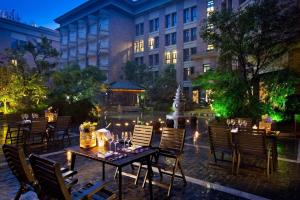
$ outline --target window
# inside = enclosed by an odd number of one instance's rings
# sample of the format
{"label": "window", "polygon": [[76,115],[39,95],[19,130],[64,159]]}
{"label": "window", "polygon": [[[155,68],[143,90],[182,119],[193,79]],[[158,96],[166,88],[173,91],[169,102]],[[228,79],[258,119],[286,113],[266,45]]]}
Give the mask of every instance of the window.
{"label": "window", "polygon": [[153,56],[155,55],[149,55],[149,66],[153,66]]}
{"label": "window", "polygon": [[190,49],[191,53],[189,54],[193,55],[197,54],[197,47],[194,47]]}
{"label": "window", "polygon": [[214,10],[214,1],[212,0],[207,0],[207,16],[210,16],[211,14]]}
{"label": "window", "polygon": [[211,51],[214,50],[214,45],[212,44],[208,44],[207,49],[207,51]]}
{"label": "window", "polygon": [[189,49],[183,49],[183,61],[188,61],[190,56],[189,55]]}
{"label": "window", "polygon": [[197,39],[197,28],[191,28],[191,41],[193,41]]}
{"label": "window", "polygon": [[144,51],[144,41],[142,40],[138,40],[140,41],[135,41],[134,44],[134,53],[144,52],[142,51]]}
{"label": "window", "polygon": [[197,7],[195,6],[193,7],[191,7],[191,21],[195,21],[197,17]]}
{"label": "window", "polygon": [[176,44],[176,32],[175,32],[171,34],[171,41],[172,45]]}
{"label": "window", "polygon": [[159,48],[159,37],[155,37],[154,40],[154,48]]}
{"label": "window", "polygon": [[166,64],[171,64],[171,52],[166,52],[165,55],[165,60]]}
{"label": "window", "polygon": [[189,30],[184,30],[183,35],[183,41],[185,42],[189,42]]}
{"label": "window", "polygon": [[204,73],[210,70],[210,64],[203,64],[203,71]]}
{"label": "window", "polygon": [[27,43],[27,41],[15,39],[11,42],[11,49],[24,49],[24,47]]}
{"label": "window", "polygon": [[190,22],[189,21],[189,9],[187,8],[188,9],[184,9],[183,18],[184,23]]}
{"label": "window", "polygon": [[171,16],[170,15],[171,14],[165,16],[165,28],[169,28],[171,25]]}
{"label": "window", "polygon": [[176,50],[172,52],[172,64],[176,64],[177,62],[177,51]]}
{"label": "window", "polygon": [[169,46],[170,44],[170,34],[166,34],[165,37],[165,46]]}
{"label": "window", "polygon": [[144,58],[142,57],[135,57],[135,60],[136,64],[141,65],[145,64],[144,63]]}
{"label": "window", "polygon": [[157,31],[159,30],[159,18],[156,18],[154,21],[154,30]]}
{"label": "window", "polygon": [[176,26],[177,22],[177,14],[176,13],[172,13],[172,24],[171,22],[172,26],[172,27]]}
{"label": "window", "polygon": [[154,30],[154,20],[150,20],[149,23],[149,32],[153,32]]}
{"label": "window", "polygon": [[144,33],[144,23],[138,23],[140,24],[136,24],[135,27],[136,32],[136,36],[143,35]]}
{"label": "window", "polygon": [[194,74],[194,67],[190,67],[188,68],[184,68],[184,75],[183,73],[184,76],[183,77],[184,81],[188,81],[190,77],[190,76]]}
{"label": "window", "polygon": [[159,65],[159,54],[155,54],[154,57],[154,65]]}
{"label": "window", "polygon": [[154,42],[155,42],[154,38],[149,38],[148,41],[148,45],[150,50],[154,49]]}
{"label": "window", "polygon": [[151,32],[158,31],[159,27],[159,18],[155,18],[157,19],[153,19],[149,21],[149,32]]}

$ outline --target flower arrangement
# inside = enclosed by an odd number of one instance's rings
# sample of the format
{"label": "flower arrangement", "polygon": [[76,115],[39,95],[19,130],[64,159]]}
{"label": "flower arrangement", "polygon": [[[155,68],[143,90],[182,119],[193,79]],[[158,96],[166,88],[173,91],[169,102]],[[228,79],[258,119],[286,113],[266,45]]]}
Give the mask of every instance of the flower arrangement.
{"label": "flower arrangement", "polygon": [[87,122],[83,122],[85,123],[81,124],[79,128],[80,132],[80,147],[84,148],[88,148],[95,147],[96,145],[96,139],[95,128],[97,124],[98,123]]}

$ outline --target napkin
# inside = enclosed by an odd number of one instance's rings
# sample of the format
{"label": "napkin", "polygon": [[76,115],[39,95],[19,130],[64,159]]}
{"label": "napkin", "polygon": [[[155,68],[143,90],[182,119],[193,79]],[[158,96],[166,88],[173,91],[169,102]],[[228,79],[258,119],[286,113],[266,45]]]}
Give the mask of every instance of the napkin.
{"label": "napkin", "polygon": [[238,132],[238,128],[235,128],[231,130],[231,133],[237,133]]}
{"label": "napkin", "polygon": [[104,158],[106,158],[114,154],[109,152],[108,152],[104,154],[100,152],[97,154],[97,157]]}
{"label": "napkin", "polygon": [[130,150],[135,150],[141,148],[142,148],[142,146],[136,145],[132,145],[132,146],[127,148]]}

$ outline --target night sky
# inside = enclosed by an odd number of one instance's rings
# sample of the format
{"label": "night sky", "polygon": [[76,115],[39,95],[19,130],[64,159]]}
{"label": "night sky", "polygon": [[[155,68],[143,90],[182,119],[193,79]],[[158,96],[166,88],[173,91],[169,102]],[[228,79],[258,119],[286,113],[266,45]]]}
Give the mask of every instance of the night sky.
{"label": "night sky", "polygon": [[88,0],[0,0],[0,10],[6,10],[10,11],[13,9],[16,11],[21,19],[21,21],[30,24],[34,23],[38,26],[42,26],[54,29],[58,27],[58,26],[53,20],[59,16],[83,3]]}

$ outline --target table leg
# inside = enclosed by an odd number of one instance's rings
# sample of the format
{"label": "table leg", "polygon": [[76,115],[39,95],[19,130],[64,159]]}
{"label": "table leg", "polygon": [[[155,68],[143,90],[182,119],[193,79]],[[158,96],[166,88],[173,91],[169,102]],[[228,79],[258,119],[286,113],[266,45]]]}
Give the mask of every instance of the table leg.
{"label": "table leg", "polygon": [[119,179],[119,200],[123,199],[122,198],[122,167],[118,167],[119,177],[118,175]]}
{"label": "table leg", "polygon": [[72,153],[71,156],[71,170],[74,170],[75,166],[76,154]]}
{"label": "table leg", "polygon": [[149,185],[150,198],[151,200],[153,199],[152,184],[152,171],[151,160],[151,156],[148,156],[147,159],[148,177]]}
{"label": "table leg", "polygon": [[106,163],[102,162],[102,179],[104,182],[105,178],[105,164]]}
{"label": "table leg", "polygon": [[274,158],[273,159],[273,168],[274,170],[277,169],[278,163],[278,159],[277,144],[277,138],[273,138],[273,143],[272,141],[273,145],[273,149],[272,147],[273,151],[272,153]]}

